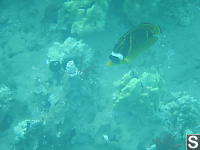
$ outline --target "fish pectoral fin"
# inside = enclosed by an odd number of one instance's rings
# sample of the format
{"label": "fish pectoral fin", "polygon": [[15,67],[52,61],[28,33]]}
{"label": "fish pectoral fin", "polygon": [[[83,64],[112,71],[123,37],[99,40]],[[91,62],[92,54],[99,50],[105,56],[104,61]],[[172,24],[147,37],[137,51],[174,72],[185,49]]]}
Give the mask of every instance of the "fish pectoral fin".
{"label": "fish pectoral fin", "polygon": [[130,61],[128,60],[130,59],[126,58],[123,60],[128,63]]}
{"label": "fish pectoral fin", "polygon": [[130,60],[127,58],[126,57],[123,61],[124,65],[126,63],[129,63]]}
{"label": "fish pectoral fin", "polygon": [[112,61],[108,61],[106,64],[106,66],[113,66],[113,65]]}

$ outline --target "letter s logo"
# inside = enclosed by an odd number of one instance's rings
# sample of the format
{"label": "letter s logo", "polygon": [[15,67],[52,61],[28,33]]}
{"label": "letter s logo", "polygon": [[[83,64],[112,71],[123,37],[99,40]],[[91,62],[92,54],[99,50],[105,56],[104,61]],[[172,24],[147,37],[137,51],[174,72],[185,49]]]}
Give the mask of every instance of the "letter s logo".
{"label": "letter s logo", "polygon": [[[188,139],[189,142],[188,147],[192,149],[196,149],[198,146],[198,141],[197,143],[198,137],[196,136],[190,136]],[[191,143],[193,144],[190,144]]]}

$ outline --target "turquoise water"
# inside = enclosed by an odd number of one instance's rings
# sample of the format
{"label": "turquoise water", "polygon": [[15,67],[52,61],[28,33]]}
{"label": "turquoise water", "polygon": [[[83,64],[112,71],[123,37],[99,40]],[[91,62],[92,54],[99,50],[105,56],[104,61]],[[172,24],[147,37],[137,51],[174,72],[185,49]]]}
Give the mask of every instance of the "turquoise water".
{"label": "turquoise water", "polygon": [[[200,118],[198,114],[200,107],[200,82],[199,47],[200,37],[199,32],[200,2],[192,0],[77,0],[45,0],[0,0],[0,112],[0,150],[181,150],[185,149],[185,134],[200,134]],[[161,26],[161,31],[156,42],[129,63],[112,66],[106,66],[113,48],[122,35],[132,28],[136,28],[140,23],[149,23]]]}

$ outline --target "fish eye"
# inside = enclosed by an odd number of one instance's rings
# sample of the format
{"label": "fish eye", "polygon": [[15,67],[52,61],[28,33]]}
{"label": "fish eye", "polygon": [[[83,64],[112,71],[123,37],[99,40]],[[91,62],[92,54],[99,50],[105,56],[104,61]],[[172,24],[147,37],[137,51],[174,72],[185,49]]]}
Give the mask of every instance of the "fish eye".
{"label": "fish eye", "polygon": [[119,64],[120,63],[120,59],[118,57],[111,55],[109,57],[112,62],[116,64]]}

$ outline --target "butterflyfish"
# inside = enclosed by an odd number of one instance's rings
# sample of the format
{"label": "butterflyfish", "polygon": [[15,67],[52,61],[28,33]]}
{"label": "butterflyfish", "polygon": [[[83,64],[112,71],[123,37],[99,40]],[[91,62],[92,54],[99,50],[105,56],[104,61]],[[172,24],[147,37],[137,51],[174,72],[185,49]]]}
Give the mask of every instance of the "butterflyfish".
{"label": "butterflyfish", "polygon": [[121,37],[115,45],[109,57],[110,61],[106,64],[109,66],[111,66],[117,64],[122,64],[130,62],[132,60],[142,52],[152,46],[158,39],[158,35],[160,34],[161,30],[159,26],[157,25],[152,24],[148,23],[142,23],[136,27],[131,29],[123,35]]}

